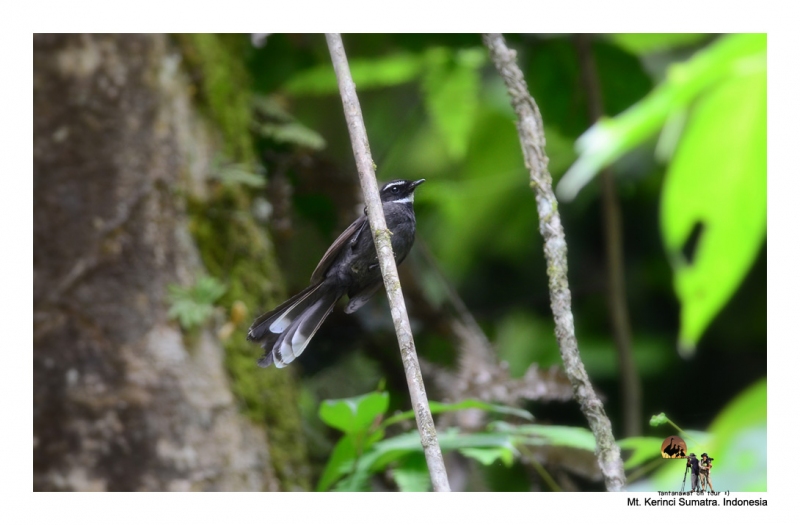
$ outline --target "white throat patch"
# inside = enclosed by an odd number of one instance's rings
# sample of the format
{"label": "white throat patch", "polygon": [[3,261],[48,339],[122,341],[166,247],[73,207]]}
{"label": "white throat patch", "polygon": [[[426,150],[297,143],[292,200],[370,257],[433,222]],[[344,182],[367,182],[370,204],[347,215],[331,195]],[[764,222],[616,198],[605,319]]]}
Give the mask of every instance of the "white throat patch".
{"label": "white throat patch", "polygon": [[409,196],[392,202],[397,203],[413,203],[414,201],[414,195],[413,193]]}

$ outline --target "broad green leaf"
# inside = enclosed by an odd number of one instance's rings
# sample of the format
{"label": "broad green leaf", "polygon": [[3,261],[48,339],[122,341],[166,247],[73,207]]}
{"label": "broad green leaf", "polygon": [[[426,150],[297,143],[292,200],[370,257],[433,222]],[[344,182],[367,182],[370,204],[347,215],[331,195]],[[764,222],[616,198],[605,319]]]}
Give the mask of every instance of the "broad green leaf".
{"label": "broad green leaf", "polygon": [[317,491],[326,491],[345,475],[355,459],[373,444],[383,438],[384,434],[382,430],[366,436],[364,443],[359,444],[357,441],[358,436],[350,435],[343,436],[337,443],[332,451],[324,470],[317,485]]}
{"label": "broad green leaf", "polygon": [[333,490],[337,492],[366,492],[370,491],[370,473],[366,470],[362,469],[358,469],[346,477],[336,484]]}
{"label": "broad green leaf", "polygon": [[426,106],[434,124],[446,144],[448,152],[453,159],[460,160],[464,158],[472,129],[475,123],[478,107],[480,83],[479,69],[485,61],[485,52],[481,49],[470,49],[458,51],[454,54],[449,50],[442,48],[436,48],[427,53],[427,65],[422,82]]}
{"label": "broad green leaf", "polygon": [[692,45],[698,43],[710,36],[705,33],[620,33],[607,35],[610,40],[623,49],[634,54],[643,55],[654,52]]}
{"label": "broad green leaf", "polygon": [[[423,452],[418,431],[414,430],[376,443],[372,448],[359,459],[356,465],[356,472],[377,472],[385,468],[391,463],[402,459],[410,454]],[[458,450],[465,448],[482,448],[486,447],[495,448],[502,447],[515,451],[513,436],[500,432],[489,432],[470,434],[461,434],[457,428],[450,428],[438,435],[440,447],[443,452]]]}
{"label": "broad green leaf", "polygon": [[383,415],[388,408],[389,400],[388,392],[374,392],[363,396],[337,400],[324,400],[320,406],[319,416],[325,423],[332,427],[340,430],[347,434],[355,434],[368,429],[378,416]]}
{"label": "broad green leaf", "polygon": [[418,453],[409,455],[396,467],[390,470],[395,481],[402,492],[427,492],[431,490],[432,485],[424,454]]}
{"label": "broad green leaf", "polygon": [[[399,53],[377,59],[352,59],[349,63],[352,76],[358,90],[362,90],[397,85],[409,82],[415,79],[421,72],[423,60],[419,56],[408,53]],[[284,86],[284,90],[291,95],[317,95],[338,93],[338,85],[332,65],[324,64],[297,74]]]}
{"label": "broad green leaf", "polygon": [[[685,130],[667,174],[662,192],[661,227],[664,244],[674,271],[674,285],[681,304],[679,346],[683,354],[691,354],[706,328],[735,292],[755,260],[766,236],[767,175],[766,166],[766,69],[754,63],[701,97],[692,111]],[[681,250],[697,225],[702,227],[693,259],[688,262]]]}
{"label": "broad green leaf", "polygon": [[[434,401],[429,402],[431,413],[433,414],[470,409],[478,409],[493,413],[512,415],[529,420],[534,420],[533,416],[528,411],[521,409],[502,405],[492,404],[477,400],[472,400],[468,399],[457,403],[452,404],[442,403]],[[386,419],[382,425],[384,428],[400,421],[413,419],[415,415],[413,411],[406,411]]]}
{"label": "broad green leaf", "polygon": [[765,378],[745,390],[729,403],[710,425],[709,432],[712,437],[707,443],[705,452],[715,458],[712,478],[716,489],[718,482],[725,486],[735,487],[744,491],[767,491],[767,382]]}
{"label": "broad green leaf", "polygon": [[345,466],[351,463],[356,457],[356,450],[353,437],[345,434],[336,444],[329,457],[316,489],[318,491],[326,491],[338,480],[342,477]]}
{"label": "broad green leaf", "polygon": [[[624,154],[648,140],[661,128],[674,112],[682,111],[697,97],[728,77],[740,75],[742,71],[751,68],[757,69],[766,63],[766,34],[737,34],[723,36],[693,56],[690,60],[670,67],[666,80],[639,102],[613,119],[603,119],[594,125],[578,139],[575,146],[581,155],[557,185],[558,198],[567,201],[572,200],[584,185],[588,183],[600,170]],[[735,158],[737,151],[731,150],[731,156]],[[749,101],[737,101],[745,104]]]}
{"label": "broad green leaf", "polygon": [[465,456],[476,460],[484,465],[489,466],[497,462],[498,460],[508,467],[512,465],[514,460],[514,454],[512,449],[504,447],[497,447],[495,448],[462,448],[459,452]]}

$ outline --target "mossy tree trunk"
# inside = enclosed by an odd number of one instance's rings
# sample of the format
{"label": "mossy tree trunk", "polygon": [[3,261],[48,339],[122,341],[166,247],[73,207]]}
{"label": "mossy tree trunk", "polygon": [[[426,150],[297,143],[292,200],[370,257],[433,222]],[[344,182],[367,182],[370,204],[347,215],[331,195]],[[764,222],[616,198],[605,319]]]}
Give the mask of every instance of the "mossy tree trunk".
{"label": "mossy tree trunk", "polygon": [[[224,350],[210,325],[186,334],[168,316],[166,289],[172,283],[190,285],[204,271],[205,249],[189,231],[205,231],[203,205],[215,206],[206,185],[212,157],[222,147],[214,128],[199,115],[181,67],[181,54],[165,35],[35,35],[34,44],[34,490],[270,490],[308,488],[307,469],[301,436],[285,437],[299,431],[296,404],[276,401],[298,399],[291,376],[269,376],[254,366],[257,350],[239,346],[243,328],[233,333],[230,344],[242,349],[235,360]],[[267,395],[282,412],[271,414],[269,402],[257,409],[239,393],[253,387],[271,388]],[[222,303],[230,304],[241,284],[216,274],[231,290]],[[254,245],[270,246],[261,230],[250,227]],[[243,370],[241,352],[252,351],[252,369]],[[260,261],[266,281],[275,261]]]}

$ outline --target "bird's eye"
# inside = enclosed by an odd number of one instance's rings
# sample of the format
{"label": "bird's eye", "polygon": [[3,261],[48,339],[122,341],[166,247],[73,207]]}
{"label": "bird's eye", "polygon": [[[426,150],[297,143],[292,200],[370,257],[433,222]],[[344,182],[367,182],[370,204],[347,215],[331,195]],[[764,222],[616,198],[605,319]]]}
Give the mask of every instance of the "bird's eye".
{"label": "bird's eye", "polygon": [[399,192],[399,187],[397,186],[395,186],[391,188],[391,192],[395,194]]}

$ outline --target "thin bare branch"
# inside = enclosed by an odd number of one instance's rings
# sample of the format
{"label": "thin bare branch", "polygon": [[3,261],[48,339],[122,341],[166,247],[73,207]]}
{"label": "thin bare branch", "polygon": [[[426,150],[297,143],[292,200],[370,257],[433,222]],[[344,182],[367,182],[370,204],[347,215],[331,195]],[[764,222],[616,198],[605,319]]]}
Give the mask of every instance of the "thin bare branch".
{"label": "thin bare branch", "polygon": [[608,491],[624,491],[625,477],[620,452],[612,434],[611,425],[603,406],[593,389],[579,354],[571,309],[571,296],[567,279],[567,247],[548,168],[548,159],[545,152],[545,140],[542,121],[538,107],[529,92],[522,72],[516,62],[516,53],[508,49],[501,34],[484,34],[483,40],[498,71],[506,84],[513,107],[519,119],[517,126],[526,165],[530,172],[530,183],[533,188],[539,217],[539,228],[544,240],[544,250],[547,263],[551,303],[555,324],[555,331],[566,373],[570,379],[575,397],[588,421],[597,443],[596,454]]}
{"label": "thin bare branch", "polygon": [[445,492],[450,490],[446,470],[429,406],[399,279],[390,239],[391,232],[387,228],[378,189],[374,166],[361,111],[342,41],[340,34],[325,34],[341,93],[344,110],[369,219],[400,348],[412,403],[434,491]]}
{"label": "thin bare branch", "polygon": [[[601,171],[601,190],[603,214],[603,225],[606,244],[606,267],[608,282],[608,299],[614,339],[620,367],[620,375],[623,410],[624,436],[641,435],[642,410],[641,405],[642,392],[640,378],[633,359],[631,327],[626,295],[623,250],[622,215],[615,186],[613,174],[608,167]],[[597,122],[604,114],[601,88],[591,47],[591,36],[587,34],[579,34],[574,38],[578,52],[581,75],[588,97],[589,112],[592,123]]]}

